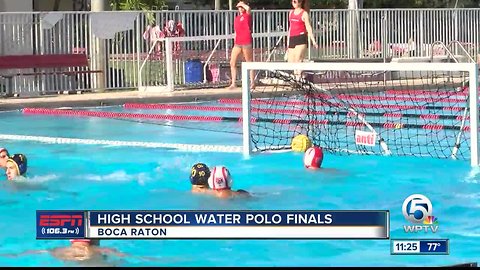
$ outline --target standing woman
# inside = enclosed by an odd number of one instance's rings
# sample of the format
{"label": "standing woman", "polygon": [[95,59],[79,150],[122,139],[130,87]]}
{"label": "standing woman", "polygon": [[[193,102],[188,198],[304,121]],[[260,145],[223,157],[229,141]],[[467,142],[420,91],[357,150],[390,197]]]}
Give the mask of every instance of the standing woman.
{"label": "standing woman", "polygon": [[[232,89],[236,87],[236,82],[237,72],[236,63],[238,58],[242,53],[245,61],[249,62],[253,61],[253,52],[252,23],[251,10],[249,6],[243,1],[239,1],[236,7],[238,8],[239,14],[235,17],[234,24],[235,37],[234,44],[231,54],[230,66],[231,70],[231,84],[227,89]],[[251,89],[255,88],[254,81],[254,71],[251,69],[250,74]]]}
{"label": "standing woman", "polygon": [[[309,40],[310,40],[315,48],[318,48],[310,21],[308,0],[292,0],[293,10],[290,11],[289,16],[289,33],[287,41],[288,49],[287,58],[289,62],[302,62],[305,57]],[[296,71],[298,76],[299,71]]]}

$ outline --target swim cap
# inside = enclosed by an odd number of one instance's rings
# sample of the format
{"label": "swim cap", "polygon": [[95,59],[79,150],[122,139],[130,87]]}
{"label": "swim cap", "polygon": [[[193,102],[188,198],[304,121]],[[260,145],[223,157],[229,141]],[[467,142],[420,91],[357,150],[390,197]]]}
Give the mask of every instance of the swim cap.
{"label": "swim cap", "polygon": [[92,241],[89,239],[71,239],[70,242],[73,243],[78,242],[89,243]]}
{"label": "swim cap", "polygon": [[211,175],[208,180],[209,187],[214,190],[218,190],[231,189],[233,182],[229,171],[226,167],[222,166],[217,166],[213,168]]}
{"label": "swim cap", "polygon": [[306,150],[304,157],[304,164],[306,168],[312,169],[316,169],[320,168],[323,160],[323,152],[322,148],[315,146],[314,146]]}
{"label": "swim cap", "polygon": [[305,135],[301,134],[294,137],[291,143],[291,147],[293,151],[298,152],[304,152],[313,145],[309,138]]}
{"label": "swim cap", "polygon": [[13,162],[16,165],[17,171],[19,175],[23,175],[26,173],[27,169],[27,159],[25,155],[21,154],[15,154],[9,158],[7,161]]}
{"label": "swim cap", "polygon": [[196,164],[192,166],[191,170],[190,179],[192,185],[202,185],[207,186],[208,184],[208,178],[210,177],[211,173],[208,167],[208,166],[203,163],[196,163]]}
{"label": "swim cap", "polygon": [[73,243],[87,243],[93,246],[99,246],[100,240],[98,239],[71,239],[70,242]]}

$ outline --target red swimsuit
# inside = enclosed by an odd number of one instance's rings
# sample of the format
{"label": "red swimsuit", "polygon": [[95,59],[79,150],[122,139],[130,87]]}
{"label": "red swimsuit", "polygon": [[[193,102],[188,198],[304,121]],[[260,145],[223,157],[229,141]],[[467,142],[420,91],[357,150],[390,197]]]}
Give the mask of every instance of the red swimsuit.
{"label": "red swimsuit", "polygon": [[295,14],[295,10],[290,11],[289,20],[290,25],[289,36],[289,48],[294,48],[298,45],[308,44],[308,40],[306,27],[305,23],[302,19],[302,17],[305,11],[303,9],[299,14]]}

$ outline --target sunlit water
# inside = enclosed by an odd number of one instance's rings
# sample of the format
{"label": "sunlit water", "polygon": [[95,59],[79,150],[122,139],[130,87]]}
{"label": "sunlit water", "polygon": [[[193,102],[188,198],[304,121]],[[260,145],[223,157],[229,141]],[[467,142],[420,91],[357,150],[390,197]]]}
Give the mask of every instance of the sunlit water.
{"label": "sunlit water", "polygon": [[[442,160],[429,158],[325,155],[323,167],[337,169],[335,173],[304,170],[302,162],[303,155],[289,152],[255,155],[246,160],[238,153],[206,153],[174,151],[170,149],[70,144],[46,144],[35,142],[10,140],[1,142],[1,146],[6,147],[13,153],[26,153],[29,163],[28,176],[30,185],[20,186],[4,181],[0,190],[0,255],[0,264],[6,266],[49,266],[80,265],[59,261],[48,254],[32,254],[19,257],[5,256],[31,250],[40,250],[69,245],[65,240],[48,241],[35,239],[35,210],[65,209],[76,210],[147,210],[234,209],[257,210],[350,209],[391,210],[391,238],[450,238],[450,256],[391,256],[388,240],[188,240],[102,240],[102,246],[115,248],[130,255],[125,258],[111,257],[101,265],[132,266],[374,266],[445,265],[479,260],[480,246],[477,242],[480,238],[480,170],[472,169],[467,161]],[[152,124],[146,124],[110,119],[40,116],[27,116],[17,112],[0,113],[1,134],[157,142],[241,145],[241,128],[238,123],[230,123],[228,127],[213,123],[203,123],[199,126],[212,131]],[[221,200],[191,194],[188,177],[191,165],[197,162],[204,162],[210,166],[226,165],[234,176],[234,188],[246,189],[256,195],[250,200]],[[420,234],[411,236],[403,232],[403,225],[407,224],[401,212],[402,200],[414,193],[422,193],[431,199],[440,228],[437,234]],[[100,110],[123,111],[119,106]]]}

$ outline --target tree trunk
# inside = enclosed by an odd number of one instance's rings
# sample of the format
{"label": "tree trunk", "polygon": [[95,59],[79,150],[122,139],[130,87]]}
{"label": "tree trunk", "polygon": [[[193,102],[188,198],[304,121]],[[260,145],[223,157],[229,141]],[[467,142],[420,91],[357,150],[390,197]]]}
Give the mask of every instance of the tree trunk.
{"label": "tree trunk", "polygon": [[61,0],[55,0],[54,2],[53,11],[59,11],[60,1]]}

